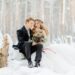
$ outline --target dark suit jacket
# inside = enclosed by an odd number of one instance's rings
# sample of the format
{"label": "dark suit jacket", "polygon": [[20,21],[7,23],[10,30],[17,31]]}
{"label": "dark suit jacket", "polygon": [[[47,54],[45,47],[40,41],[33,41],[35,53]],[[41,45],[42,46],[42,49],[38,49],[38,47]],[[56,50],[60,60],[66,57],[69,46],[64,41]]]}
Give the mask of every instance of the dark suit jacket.
{"label": "dark suit jacket", "polygon": [[32,34],[31,30],[29,30],[30,34],[30,38],[27,31],[25,27],[23,26],[21,29],[17,30],[17,34],[18,42],[18,48],[21,49],[22,49],[22,44],[23,46],[24,42],[30,40],[28,39],[32,39]]}

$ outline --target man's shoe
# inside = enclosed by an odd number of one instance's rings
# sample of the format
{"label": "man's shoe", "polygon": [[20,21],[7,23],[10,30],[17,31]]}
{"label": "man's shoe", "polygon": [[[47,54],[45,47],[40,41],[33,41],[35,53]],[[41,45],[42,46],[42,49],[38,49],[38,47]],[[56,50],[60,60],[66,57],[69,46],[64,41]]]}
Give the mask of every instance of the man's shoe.
{"label": "man's shoe", "polygon": [[38,63],[36,62],[34,67],[40,67],[40,63]]}
{"label": "man's shoe", "polygon": [[33,64],[31,60],[29,63],[28,61],[28,67],[31,68],[33,67]]}

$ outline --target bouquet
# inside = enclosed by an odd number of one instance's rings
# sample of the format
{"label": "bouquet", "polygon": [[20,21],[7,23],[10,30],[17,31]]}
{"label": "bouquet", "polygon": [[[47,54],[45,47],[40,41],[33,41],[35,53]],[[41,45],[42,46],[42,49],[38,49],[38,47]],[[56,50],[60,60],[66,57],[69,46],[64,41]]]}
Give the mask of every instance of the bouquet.
{"label": "bouquet", "polygon": [[32,40],[33,42],[37,43],[41,43],[45,42],[45,36],[46,36],[44,31],[41,29],[36,29],[33,35]]}

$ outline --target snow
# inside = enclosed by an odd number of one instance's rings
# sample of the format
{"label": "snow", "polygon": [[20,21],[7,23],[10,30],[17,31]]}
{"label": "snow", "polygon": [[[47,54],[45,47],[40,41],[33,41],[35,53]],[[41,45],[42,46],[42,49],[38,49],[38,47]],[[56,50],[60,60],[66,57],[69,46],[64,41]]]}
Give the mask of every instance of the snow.
{"label": "snow", "polygon": [[2,47],[3,42],[2,44],[3,36],[0,30],[0,48],[2,48]]}
{"label": "snow", "polygon": [[[8,34],[9,43],[10,41],[9,53],[8,62],[8,66],[0,69],[0,75],[75,75],[75,44],[51,44],[43,48],[46,49],[43,51],[46,51],[42,53],[42,57],[41,66],[37,68],[33,67],[34,68],[28,68],[27,60],[22,59],[23,57],[24,56],[20,53],[19,52],[18,50],[14,50],[12,47],[12,45],[13,43],[11,38]],[[33,65],[34,64],[36,63],[34,61],[35,57],[35,52],[32,56]]]}

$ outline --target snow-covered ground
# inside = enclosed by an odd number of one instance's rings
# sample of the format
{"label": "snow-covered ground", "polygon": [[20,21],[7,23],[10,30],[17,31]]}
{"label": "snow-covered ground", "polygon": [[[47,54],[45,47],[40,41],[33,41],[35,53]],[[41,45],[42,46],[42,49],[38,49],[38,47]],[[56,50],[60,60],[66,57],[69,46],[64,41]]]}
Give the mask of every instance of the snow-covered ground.
{"label": "snow-covered ground", "polygon": [[3,36],[0,30],[0,48],[2,48],[2,44]]}
{"label": "snow-covered ground", "polygon": [[[12,47],[13,42],[12,41],[10,36],[8,35],[9,40],[10,44],[9,51],[8,63],[8,67],[2,68],[0,70],[0,75],[75,75],[75,44],[51,44],[48,46],[44,48],[46,49],[45,52],[42,53],[43,56],[42,57],[41,66],[37,68],[33,67],[34,68],[28,68],[27,63],[27,61],[22,59],[23,57],[24,56],[20,53],[19,52],[18,50],[14,50]],[[35,52],[32,56],[33,65],[34,64],[35,64],[34,60],[35,54]]]}

